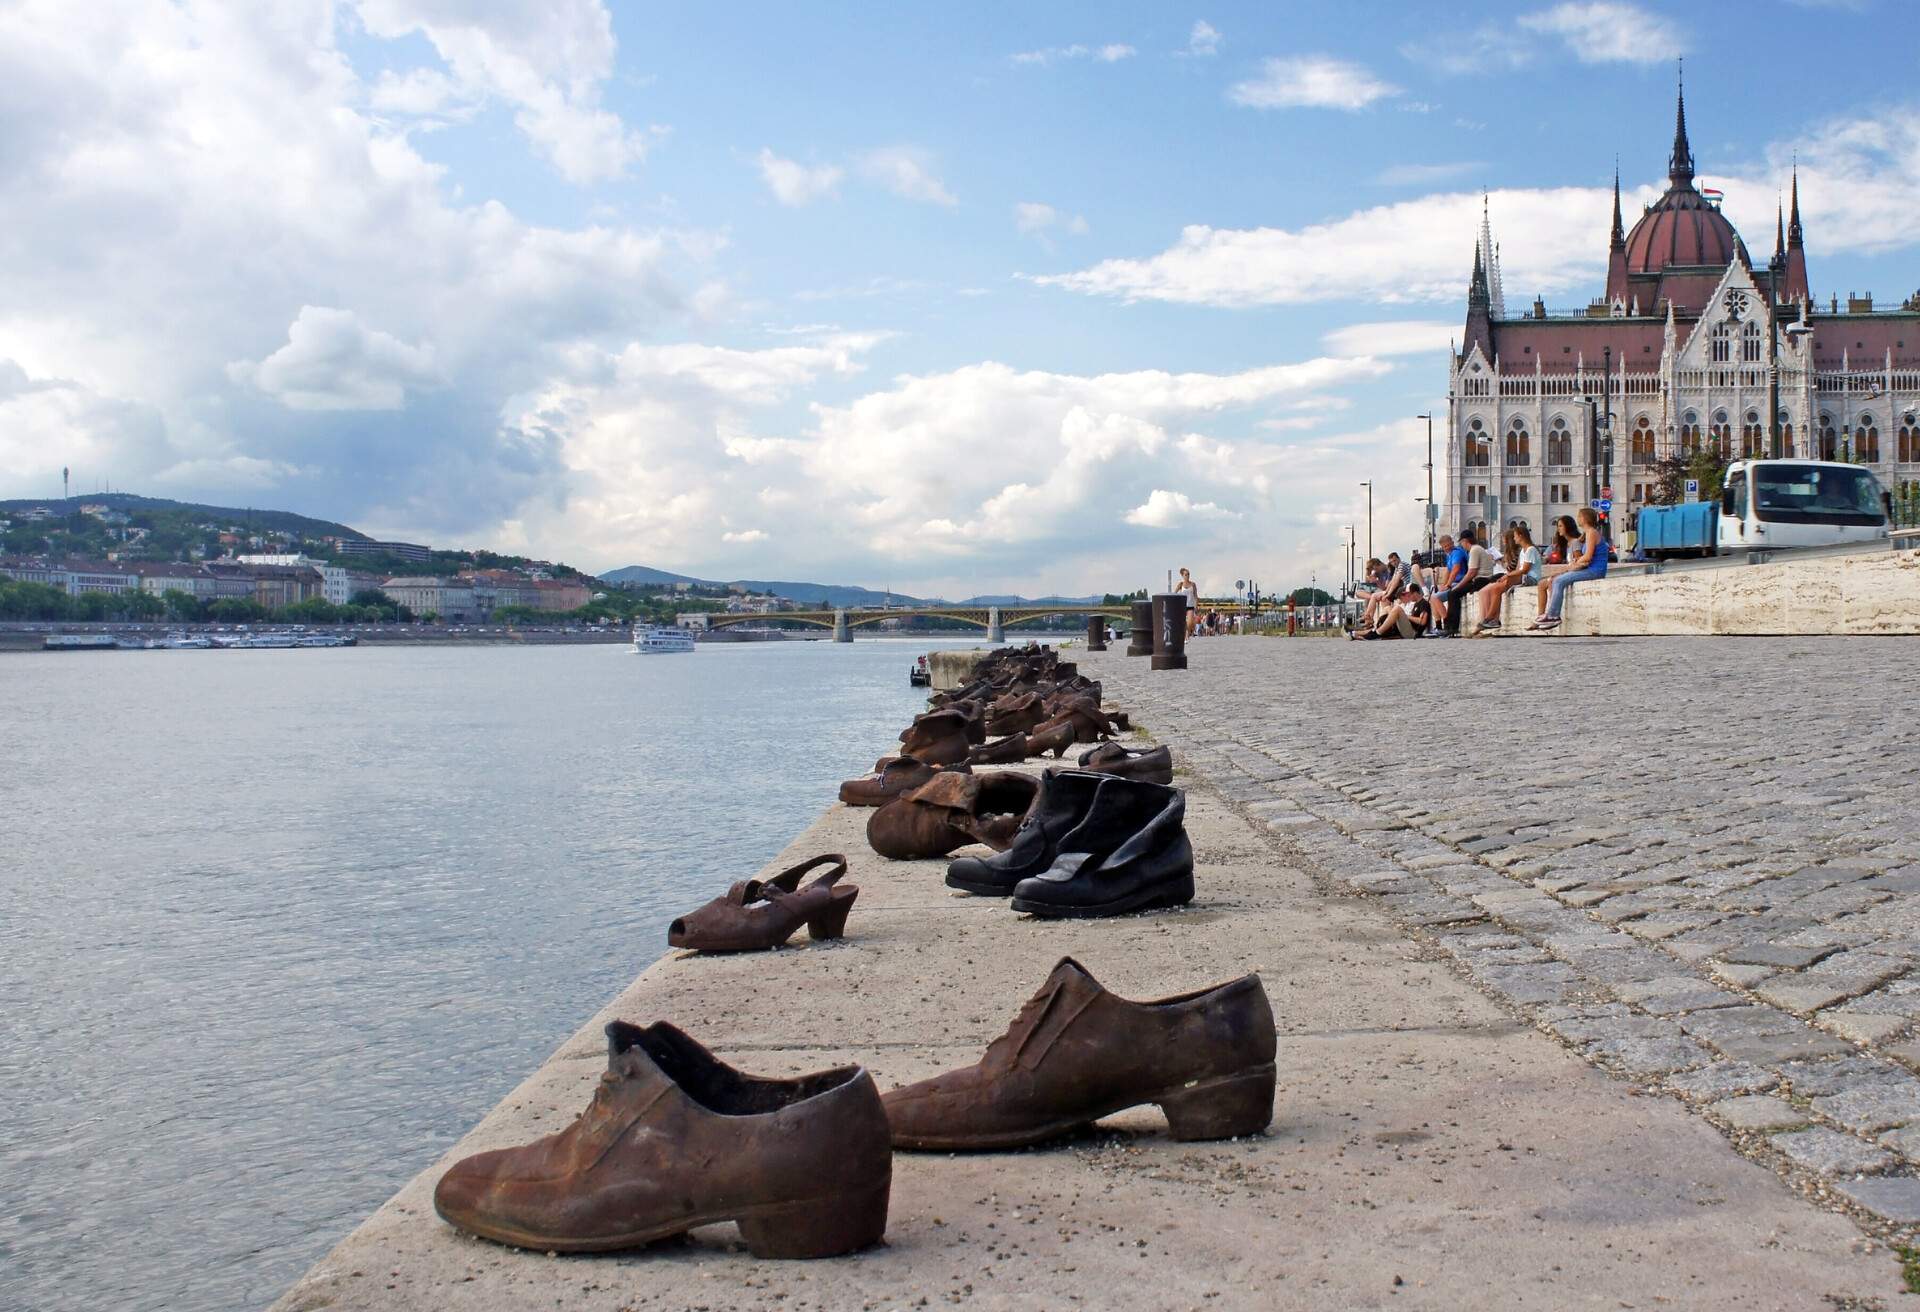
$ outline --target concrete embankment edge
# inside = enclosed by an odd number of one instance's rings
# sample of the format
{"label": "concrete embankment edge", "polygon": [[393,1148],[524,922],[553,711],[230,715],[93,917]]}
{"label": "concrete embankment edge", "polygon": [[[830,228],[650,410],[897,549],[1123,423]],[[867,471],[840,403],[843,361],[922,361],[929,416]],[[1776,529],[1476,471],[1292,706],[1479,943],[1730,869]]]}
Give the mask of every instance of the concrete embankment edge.
{"label": "concrete embankment edge", "polygon": [[[941,861],[885,863],[864,844],[866,813],[833,806],[766,867],[768,873],[825,850],[846,852],[861,894],[843,942],[726,958],[671,954],[654,962],[459,1142],[338,1245],[274,1306],[282,1312],[335,1308],[892,1308],[924,1305],[1262,1308],[1671,1305],[1801,1309],[1831,1296],[1893,1296],[1892,1262],[1849,1250],[1859,1235],[1845,1219],[1807,1207],[1687,1113],[1605,1078],[1483,996],[1402,936],[1374,905],[1335,894],[1275,832],[1188,776],[1200,898],[1187,911],[1100,922],[1041,923],[943,888]],[[582,1260],[521,1253],[455,1234],[432,1214],[431,1189],[444,1165],[467,1153],[526,1141],[564,1126],[585,1104],[604,1065],[604,1021],[670,1019],[746,1070],[779,1075],[859,1060],[885,1088],[975,1060],[1064,953],[1127,997],[1162,996],[1258,969],[1276,1005],[1281,1071],[1276,1121],[1267,1136],[1213,1144],[1173,1144],[1150,1108],[1055,1147],[1012,1154],[897,1156],[888,1243],[858,1257],[818,1263],[755,1262],[726,1225],[640,1253]]]}
{"label": "concrete embankment edge", "polygon": [[[1882,547],[1847,555],[1776,561],[1763,564],[1665,570],[1654,574],[1628,574],[1573,586],[1568,594],[1560,634],[1583,636],[1719,635],[1819,635],[1892,636],[1920,634],[1920,552]],[[1521,600],[1519,614],[1532,614],[1531,599]]]}

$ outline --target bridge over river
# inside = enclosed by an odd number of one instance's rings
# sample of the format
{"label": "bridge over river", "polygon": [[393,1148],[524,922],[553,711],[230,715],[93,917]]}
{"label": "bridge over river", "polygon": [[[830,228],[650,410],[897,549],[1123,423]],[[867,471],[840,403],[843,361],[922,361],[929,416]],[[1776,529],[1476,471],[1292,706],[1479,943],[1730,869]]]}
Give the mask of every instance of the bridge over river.
{"label": "bridge over river", "polygon": [[[746,624],[762,624],[769,621],[796,622],[832,629],[834,642],[852,642],[852,630],[890,620],[918,617],[958,620],[985,629],[987,642],[1003,642],[1005,627],[1055,618],[1109,616],[1130,624],[1131,602],[1123,601],[1108,605],[1065,605],[870,607],[710,615],[706,626],[714,629]],[[1205,606],[1225,614],[1239,613],[1246,608],[1239,602],[1205,602]]]}

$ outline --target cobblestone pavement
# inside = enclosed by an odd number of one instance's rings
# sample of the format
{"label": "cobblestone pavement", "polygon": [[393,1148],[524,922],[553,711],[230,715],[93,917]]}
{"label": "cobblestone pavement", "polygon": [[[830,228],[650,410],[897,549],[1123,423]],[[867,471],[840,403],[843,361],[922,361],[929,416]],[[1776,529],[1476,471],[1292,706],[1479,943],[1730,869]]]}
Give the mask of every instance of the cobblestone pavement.
{"label": "cobblestone pavement", "polygon": [[1894,1232],[1920,1227],[1920,725],[1920,694],[1904,666],[1920,649],[1908,639],[1637,638],[1614,640],[1357,644],[1329,640],[1217,639],[1194,643],[1187,672],[1150,672],[1144,659],[1086,655],[1082,665],[1196,771],[1345,888],[1378,898],[1406,927],[1454,957],[1473,978],[1597,1064],[1695,1105],[1738,1144],[1814,1193]]}

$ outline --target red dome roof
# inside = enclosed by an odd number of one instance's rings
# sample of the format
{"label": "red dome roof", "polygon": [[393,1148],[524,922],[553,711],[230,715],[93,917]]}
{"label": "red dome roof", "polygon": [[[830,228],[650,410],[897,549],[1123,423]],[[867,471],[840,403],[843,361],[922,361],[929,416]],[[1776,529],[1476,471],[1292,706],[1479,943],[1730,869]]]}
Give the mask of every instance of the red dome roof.
{"label": "red dome roof", "polygon": [[1670,265],[1707,265],[1723,267],[1734,260],[1737,238],[1731,223],[1704,199],[1689,181],[1676,184],[1636,222],[1626,240],[1628,273],[1657,273]]}

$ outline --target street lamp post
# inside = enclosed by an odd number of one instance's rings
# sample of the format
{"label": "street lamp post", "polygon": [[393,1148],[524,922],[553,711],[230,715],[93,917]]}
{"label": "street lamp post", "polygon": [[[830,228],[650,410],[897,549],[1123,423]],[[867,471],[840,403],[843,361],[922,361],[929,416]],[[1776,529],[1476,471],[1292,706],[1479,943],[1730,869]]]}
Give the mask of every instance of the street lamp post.
{"label": "street lamp post", "polygon": [[1427,422],[1427,458],[1425,467],[1427,476],[1426,517],[1426,549],[1429,554],[1434,550],[1434,526],[1437,519],[1434,503],[1434,478],[1432,413],[1428,412],[1414,416]]}
{"label": "street lamp post", "polygon": [[1373,480],[1364,480],[1361,485],[1367,489],[1368,499],[1368,559],[1372,559],[1374,555],[1373,530]]}

